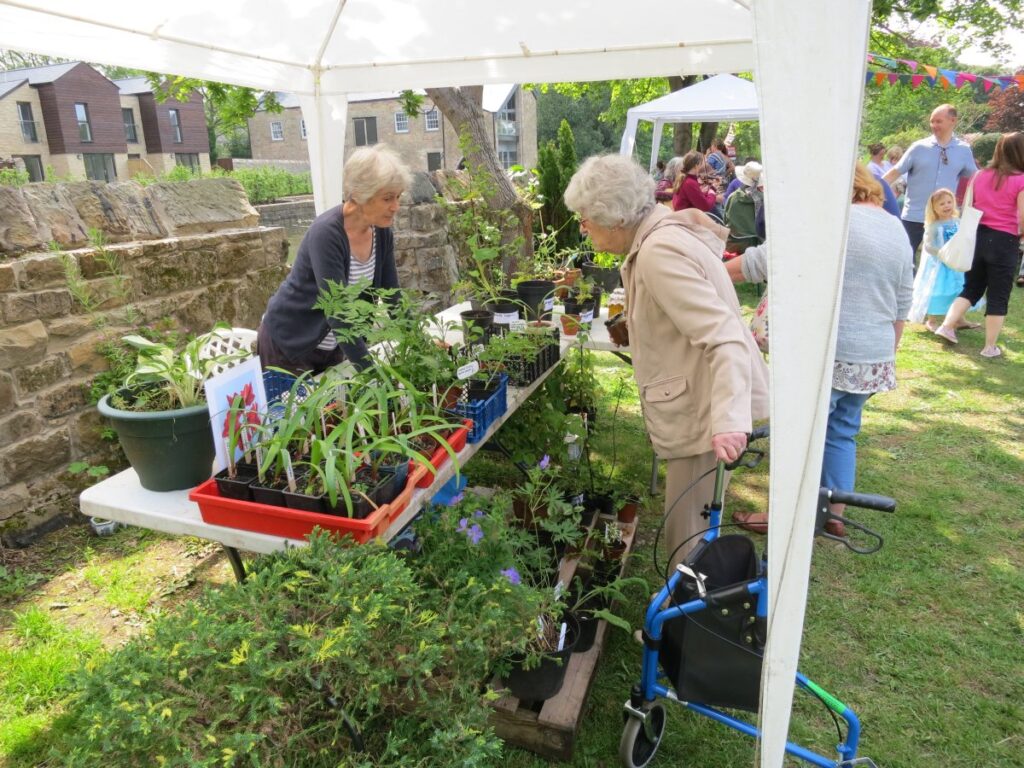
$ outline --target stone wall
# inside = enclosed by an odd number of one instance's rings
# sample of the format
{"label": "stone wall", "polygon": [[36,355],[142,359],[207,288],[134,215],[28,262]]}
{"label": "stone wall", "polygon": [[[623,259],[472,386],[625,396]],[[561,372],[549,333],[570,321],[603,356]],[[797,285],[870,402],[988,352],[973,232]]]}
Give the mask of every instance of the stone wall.
{"label": "stone wall", "polygon": [[[16,190],[0,187],[0,539],[7,544],[28,541],[34,533],[75,517],[80,483],[65,472],[69,462],[80,460],[116,467],[116,444],[102,439],[99,415],[89,400],[89,383],[107,364],[98,346],[136,328],[169,318],[192,332],[206,331],[217,321],[255,329],[269,297],[286,274],[287,243],[284,230],[255,227],[257,216],[238,184],[221,179],[143,187],[128,181],[114,184],[31,184]],[[119,267],[114,278],[94,247],[75,247],[85,242],[90,227],[102,226],[109,240],[126,240],[105,247]],[[95,308],[89,313],[72,294],[66,274],[66,262],[76,266]],[[39,248],[52,239],[67,247],[62,254]]]}
{"label": "stone wall", "polygon": [[260,225],[267,227],[285,227],[289,234],[303,234],[308,228],[316,216],[314,202],[312,196],[258,205],[256,207],[260,217]]}

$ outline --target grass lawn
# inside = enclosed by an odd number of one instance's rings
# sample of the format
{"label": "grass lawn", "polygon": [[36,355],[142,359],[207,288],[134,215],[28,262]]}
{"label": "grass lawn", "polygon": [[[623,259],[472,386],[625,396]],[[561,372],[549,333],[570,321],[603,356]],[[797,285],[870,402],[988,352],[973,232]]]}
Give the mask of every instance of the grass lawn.
{"label": "grass lawn", "polygon": [[[1024,766],[1024,419],[1021,396],[1024,391],[1024,291],[1015,289],[999,360],[980,358],[981,331],[962,332],[960,345],[951,349],[919,327],[908,329],[898,359],[900,389],[873,399],[866,408],[859,452],[858,489],[897,497],[897,514],[862,513],[865,522],[885,535],[884,549],[864,558],[822,539],[815,547],[801,670],[857,711],[863,721],[862,752],[886,768]],[[27,553],[0,553],[0,765],[38,766],[32,735],[46,730],[60,709],[66,673],[99,654],[111,652],[154,614],[193,594],[197,584],[224,583],[230,573],[208,545],[127,529],[106,540],[90,537],[82,527],[54,533]],[[573,766],[616,766],[622,704],[639,673],[640,648],[622,632],[612,632],[589,699]],[[676,707],[670,707],[667,734],[654,765],[714,768],[754,765],[754,742]],[[651,459],[633,387],[627,388],[614,419],[615,386],[606,386],[593,453],[625,474],[647,478]],[[817,701],[797,694],[790,736],[830,756],[837,739],[832,721]],[[761,508],[766,498],[768,468],[734,475],[728,502],[732,510]],[[661,499],[644,513],[631,571],[655,582],[651,550]],[[476,484],[516,478],[509,466],[482,454],[467,470]],[[597,372],[602,381],[612,382],[627,369],[612,355],[597,356]],[[502,764],[514,768],[547,764],[523,751],[508,749]],[[638,624],[646,595],[637,595],[636,604],[622,608],[625,615]]]}

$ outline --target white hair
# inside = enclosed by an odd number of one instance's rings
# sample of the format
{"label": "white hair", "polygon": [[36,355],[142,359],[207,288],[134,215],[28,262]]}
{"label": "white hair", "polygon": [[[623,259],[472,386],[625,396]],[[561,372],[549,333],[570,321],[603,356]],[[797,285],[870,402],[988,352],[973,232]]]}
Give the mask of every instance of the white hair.
{"label": "white hair", "polygon": [[355,150],[344,166],[344,176],[345,198],[361,205],[366,203],[379,192],[386,189],[404,191],[410,187],[412,182],[411,172],[396,153],[383,144],[367,147],[361,147]]}
{"label": "white hair", "polygon": [[564,196],[566,207],[603,227],[631,227],[637,225],[655,206],[655,184],[652,178],[630,158],[619,155],[605,155],[588,158],[571,179]]}
{"label": "white hair", "polygon": [[674,185],[681,169],[683,161],[682,156],[675,156],[669,160],[665,167],[664,178],[667,179]]}

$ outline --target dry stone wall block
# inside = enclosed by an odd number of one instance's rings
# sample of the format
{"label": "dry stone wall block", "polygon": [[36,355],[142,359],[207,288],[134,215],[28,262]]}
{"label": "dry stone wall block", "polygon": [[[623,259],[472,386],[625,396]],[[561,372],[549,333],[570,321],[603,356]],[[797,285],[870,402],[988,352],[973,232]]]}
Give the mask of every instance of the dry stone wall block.
{"label": "dry stone wall block", "polygon": [[42,421],[36,414],[29,411],[22,411],[0,422],[0,448],[13,444],[27,438],[40,431]]}
{"label": "dry stone wall block", "polygon": [[17,367],[38,362],[45,356],[47,347],[48,337],[44,324],[37,319],[27,323],[10,328],[0,329],[0,370],[10,370]]}
{"label": "dry stone wall block", "polygon": [[23,483],[18,483],[0,489],[0,523],[9,520],[23,511],[28,508],[31,497],[27,486]]}
{"label": "dry stone wall block", "polygon": [[7,373],[0,373],[0,414],[7,413],[13,410],[17,403],[16,392],[13,377]]}
{"label": "dry stone wall block", "polygon": [[79,215],[72,202],[67,188],[69,184],[54,184],[42,182],[26,185],[22,188],[25,199],[34,221],[42,247],[54,240],[63,247],[78,247],[88,242],[88,228]]}
{"label": "dry stone wall block", "polygon": [[72,308],[72,301],[70,293],[65,289],[53,289],[34,292],[9,294],[0,298],[0,306],[6,323],[22,323],[38,319],[49,319],[61,317],[70,313]]}
{"label": "dry stone wall block", "polygon": [[0,265],[0,292],[8,292],[18,289],[16,274],[13,265],[7,264],[5,265]]}
{"label": "dry stone wall block", "polygon": [[23,188],[0,186],[0,253],[16,253],[41,247],[45,242],[38,230],[33,216],[23,193]]}
{"label": "dry stone wall block", "polygon": [[[65,416],[88,405],[88,388],[85,382],[80,381],[64,384],[59,384],[37,395],[35,402],[35,408],[44,419],[53,419]],[[98,412],[91,408],[89,412],[96,413],[98,418]]]}
{"label": "dry stone wall block", "polygon": [[109,183],[91,182],[79,182],[66,185],[71,203],[87,227],[102,230],[110,242],[119,242],[129,240],[144,240],[164,237],[167,233],[158,220],[150,200],[146,197],[144,188],[135,181]]}
{"label": "dry stone wall block", "polygon": [[36,436],[7,447],[0,454],[0,470],[7,478],[19,478],[38,477],[41,471],[61,466],[70,461],[70,436],[67,428],[62,428],[44,435]]}
{"label": "dry stone wall block", "polygon": [[213,178],[180,183],[157,183],[146,188],[146,195],[169,235],[176,236],[208,232],[231,228],[245,228],[258,226],[258,213],[250,204],[243,188],[236,180],[225,178]]}
{"label": "dry stone wall block", "polygon": [[51,254],[24,257],[18,261],[15,268],[19,275],[19,285],[22,290],[35,290],[65,286],[67,282],[63,262],[59,256]]}
{"label": "dry stone wall block", "polygon": [[63,379],[68,373],[67,363],[64,355],[58,355],[38,364],[19,368],[14,371],[18,392],[22,395],[28,395],[55,384]]}

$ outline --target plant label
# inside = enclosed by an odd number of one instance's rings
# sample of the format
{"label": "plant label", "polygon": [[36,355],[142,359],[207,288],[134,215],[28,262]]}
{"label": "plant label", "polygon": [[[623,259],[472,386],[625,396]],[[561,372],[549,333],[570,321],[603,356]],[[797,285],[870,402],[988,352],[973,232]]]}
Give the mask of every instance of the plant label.
{"label": "plant label", "polygon": [[509,323],[511,331],[516,332],[524,332],[526,328],[526,321],[518,318],[513,320]]}
{"label": "plant label", "polygon": [[593,309],[589,311],[581,314],[580,319],[580,323],[591,323],[594,318],[594,314]]}
{"label": "plant label", "polygon": [[459,380],[463,380],[467,379],[479,371],[480,367],[478,361],[472,361],[458,368],[457,373],[457,377]]}
{"label": "plant label", "polygon": [[544,303],[544,311],[548,312],[553,310],[555,301],[554,296],[545,298]]}
{"label": "plant label", "polygon": [[505,325],[508,325],[514,321],[519,319],[519,315],[517,311],[516,312],[502,313],[494,313],[494,323]]}
{"label": "plant label", "polygon": [[285,472],[290,492],[295,493],[297,489],[294,469],[291,462],[290,456],[285,450],[282,454]]}
{"label": "plant label", "polygon": [[554,597],[556,601],[560,599],[564,591],[564,582],[560,579],[554,588]]}

